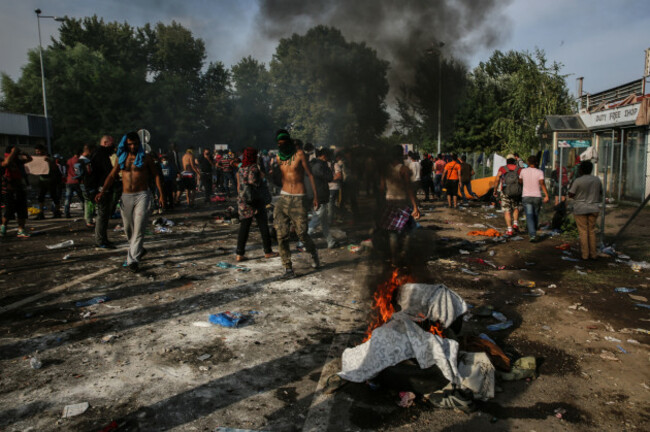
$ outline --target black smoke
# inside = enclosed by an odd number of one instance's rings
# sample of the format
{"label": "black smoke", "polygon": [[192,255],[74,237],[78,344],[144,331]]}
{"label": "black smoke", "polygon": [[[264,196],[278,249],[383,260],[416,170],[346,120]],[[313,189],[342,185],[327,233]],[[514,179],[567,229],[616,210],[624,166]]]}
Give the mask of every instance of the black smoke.
{"label": "black smoke", "polygon": [[267,38],[274,40],[303,32],[316,25],[328,25],[340,29],[348,40],[366,43],[377,51],[380,57],[390,61],[391,67],[388,78],[391,85],[391,92],[395,92],[402,83],[412,84],[415,65],[418,57],[444,40],[443,55],[463,60],[479,49],[493,47],[509,36],[512,25],[504,10],[511,0],[328,0],[320,1],[298,0],[259,0],[260,6],[258,26]]}

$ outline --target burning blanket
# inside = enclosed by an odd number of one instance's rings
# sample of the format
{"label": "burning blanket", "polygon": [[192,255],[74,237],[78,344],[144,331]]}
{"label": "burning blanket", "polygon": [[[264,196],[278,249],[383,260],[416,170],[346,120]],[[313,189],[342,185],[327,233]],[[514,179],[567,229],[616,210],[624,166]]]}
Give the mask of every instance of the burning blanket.
{"label": "burning blanket", "polygon": [[400,289],[398,302],[402,310],[393,314],[392,319],[373,331],[371,339],[353,348],[346,349],[342,356],[342,370],[337,374],[348,381],[362,382],[373,378],[383,370],[413,357],[423,369],[436,365],[447,379],[453,384],[464,387],[467,382],[468,375],[472,375],[472,389],[480,398],[493,397],[494,373],[493,367],[485,375],[486,386],[476,380],[476,369],[467,364],[463,364],[463,373],[459,373],[458,364],[459,345],[457,341],[437,336],[422,329],[417,323],[425,318],[433,322],[437,321],[446,327],[467,311],[467,305],[459,295],[442,284],[435,285],[411,283],[403,285]]}

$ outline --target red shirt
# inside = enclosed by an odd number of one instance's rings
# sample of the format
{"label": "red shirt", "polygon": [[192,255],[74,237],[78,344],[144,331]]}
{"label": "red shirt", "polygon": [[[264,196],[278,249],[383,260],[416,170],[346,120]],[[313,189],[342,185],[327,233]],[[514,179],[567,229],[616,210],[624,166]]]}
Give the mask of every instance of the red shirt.
{"label": "red shirt", "polygon": [[440,159],[438,159],[435,163],[434,165],[435,173],[436,174],[442,175],[446,164],[444,160]]}
{"label": "red shirt", "polygon": [[67,161],[66,166],[67,164],[67,175],[65,181],[66,184],[79,184],[79,180],[75,178],[74,179],[75,174],[74,165],[79,162],[79,157],[75,155]]}
{"label": "red shirt", "polygon": [[501,180],[502,186],[505,186],[505,180],[504,176],[508,171],[512,171],[516,170],[517,176],[518,178],[522,168],[520,167],[516,164],[508,164],[508,165],[500,167],[498,171],[499,174],[501,174]]}

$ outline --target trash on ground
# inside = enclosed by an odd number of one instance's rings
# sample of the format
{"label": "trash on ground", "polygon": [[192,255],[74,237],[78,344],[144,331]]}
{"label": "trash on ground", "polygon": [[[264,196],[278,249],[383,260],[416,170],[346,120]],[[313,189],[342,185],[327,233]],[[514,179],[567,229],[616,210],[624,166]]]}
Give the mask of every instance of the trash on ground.
{"label": "trash on ground", "polygon": [[536,289],[532,289],[527,293],[522,294],[525,296],[538,297],[542,296],[546,294],[545,291],[540,288],[534,288]]}
{"label": "trash on ground", "polygon": [[507,321],[507,317],[503,314],[497,311],[493,311],[491,316],[501,322],[503,322]]}
{"label": "trash on ground", "polygon": [[574,258],[567,256],[562,256],[561,259],[566,261],[575,262],[579,262],[580,260],[576,258]]}
{"label": "trash on ground", "polygon": [[487,335],[485,333],[481,333],[480,335],[479,333],[479,338],[486,340],[496,345],[496,342]]}
{"label": "trash on ground", "polygon": [[349,252],[353,253],[357,253],[362,250],[360,245],[350,244],[347,248]]}
{"label": "trash on ground", "polygon": [[116,232],[123,232],[124,230],[124,229],[121,225],[117,225],[117,227],[116,225],[113,231]]}
{"label": "trash on ground", "polygon": [[153,231],[155,233],[160,234],[167,233],[171,233],[173,232],[171,228],[166,227],[162,226],[156,226]]}
{"label": "trash on ground", "polygon": [[211,327],[211,324],[208,322],[198,321],[200,322],[193,322],[192,325],[196,327]]}
{"label": "trash on ground", "polygon": [[572,246],[568,243],[564,243],[562,244],[554,247],[557,249],[565,251],[570,249],[571,247]]}
{"label": "trash on ground", "polygon": [[602,350],[600,356],[602,359],[612,361],[619,361],[619,359],[612,353],[606,350]]}
{"label": "trash on ground", "polygon": [[240,325],[249,323],[257,312],[251,311],[245,314],[238,312],[233,312],[227,311],[222,313],[214,314],[209,315],[209,321],[213,324],[219,325],[225,327],[235,328],[240,326]]}
{"label": "trash on ground", "polygon": [[512,364],[510,372],[504,372],[498,371],[498,375],[502,380],[507,381],[512,381],[530,378],[534,378],[536,373],[537,366],[535,357],[531,356],[522,357],[517,360]]}
{"label": "trash on ground", "polygon": [[155,226],[159,226],[172,227],[176,225],[173,221],[163,217],[159,217],[153,220],[152,225]]}
{"label": "trash on ground", "polygon": [[484,265],[489,266],[495,269],[497,269],[497,267],[493,262],[479,258],[467,258],[466,260],[469,262],[475,262]]}
{"label": "trash on ground", "polygon": [[583,311],[587,312],[588,310],[588,309],[582,306],[581,307],[581,303],[574,303],[573,305],[568,307],[569,309]]}
{"label": "trash on ground", "polygon": [[554,410],[554,411],[556,418],[561,419],[562,419],[563,415],[566,413],[566,409],[562,408],[558,408]]}
{"label": "trash on ground", "polygon": [[479,236],[496,237],[500,237],[502,234],[498,231],[496,229],[490,228],[486,230],[477,230],[471,231],[466,235],[473,236]]}
{"label": "trash on ground", "polygon": [[65,260],[69,259],[71,255],[70,254],[66,254],[65,256],[64,254],[63,260]]}
{"label": "trash on ground", "polygon": [[509,328],[513,326],[513,321],[510,320],[496,324],[489,325],[485,328],[490,331],[496,331],[503,330]]}
{"label": "trash on ground", "polygon": [[556,289],[557,287],[557,285],[555,284],[550,284],[546,287],[549,289]]}
{"label": "trash on ground", "polygon": [[524,238],[520,236],[514,236],[516,237],[511,237],[510,240],[513,241],[520,241],[524,240]]}
{"label": "trash on ground", "polygon": [[470,253],[469,251],[462,249],[460,249],[459,252],[461,255],[469,255]]}
{"label": "trash on ground", "polygon": [[628,294],[628,295],[631,299],[636,301],[639,302],[646,302],[648,301],[646,297],[642,296],[635,295],[631,294]]}
{"label": "trash on ground", "polygon": [[628,352],[623,348],[619,345],[616,345],[617,348],[624,354],[628,354]]}
{"label": "trash on ground", "polygon": [[103,344],[104,343],[108,343],[112,341],[118,337],[117,335],[113,334],[104,336],[101,338]]}
{"label": "trash on ground", "polygon": [[53,250],[54,249],[59,249],[63,248],[70,247],[74,246],[74,241],[72,240],[68,240],[63,242],[52,245],[46,245],[47,249]]}
{"label": "trash on ground", "polygon": [[649,309],[650,309],[650,305],[647,304],[637,303],[633,306]]}
{"label": "trash on ground", "polygon": [[476,276],[481,274],[472,271],[466,268],[461,268],[461,271],[469,275]]}
{"label": "trash on ground", "polygon": [[517,281],[517,285],[521,287],[534,288],[536,287],[536,283],[533,281],[532,281],[520,279]]}
{"label": "trash on ground", "polygon": [[399,392],[400,401],[396,404],[399,406],[405,408],[407,408],[413,405],[415,400],[416,396],[414,393],[410,392]]}
{"label": "trash on ground", "polygon": [[637,289],[635,288],[622,287],[618,287],[614,289],[615,292],[620,293],[632,293],[637,291]]}
{"label": "trash on ground", "polygon": [[204,361],[212,357],[212,355],[207,353],[197,357],[198,360],[200,361]]}
{"label": "trash on ground", "polygon": [[622,340],[609,336],[604,336],[603,338],[604,340],[616,343],[620,343],[621,341]]}
{"label": "trash on ground", "polygon": [[42,361],[41,361],[36,357],[32,357],[30,360],[30,365],[32,369],[39,369],[43,366]]}
{"label": "trash on ground", "polygon": [[240,266],[224,262],[220,262],[216,264],[216,266],[225,269],[235,269],[236,271],[243,272],[249,272],[250,270],[251,269],[243,266]]}
{"label": "trash on ground", "polygon": [[67,418],[73,417],[84,413],[89,407],[89,402],[84,402],[82,403],[68,405],[64,407],[62,417]]}
{"label": "trash on ground", "polygon": [[98,296],[88,300],[84,301],[80,301],[75,303],[76,307],[83,307],[97,304],[106,302],[110,300],[109,296],[103,296]]}

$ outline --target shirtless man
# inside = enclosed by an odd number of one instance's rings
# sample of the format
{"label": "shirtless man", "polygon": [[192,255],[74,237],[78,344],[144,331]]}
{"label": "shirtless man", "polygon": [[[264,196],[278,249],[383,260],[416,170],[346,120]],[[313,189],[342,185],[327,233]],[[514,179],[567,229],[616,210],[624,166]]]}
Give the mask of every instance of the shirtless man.
{"label": "shirtless man", "polygon": [[312,204],[315,210],[318,209],[318,198],[313,176],[303,150],[297,149],[286,130],[282,129],[276,132],[276,139],[280,151],[277,157],[277,164],[281,172],[282,184],[281,195],[275,206],[274,219],[282,262],[285,269],[284,278],[288,279],[295,276],[292,267],[290,244],[290,225],[293,224],[296,233],[308,252],[311,254],[313,261],[312,268],[320,268],[319,258],[314,244],[308,233],[307,207],[305,201],[306,192],[304,183],[305,175],[309,178],[314,195]]}
{"label": "shirtless man", "polygon": [[189,147],[186,151],[182,158],[182,170],[181,174],[183,187],[186,191],[186,197],[188,206],[192,206],[194,203],[195,193],[197,185],[197,179],[200,178],[200,172],[195,162],[195,159],[193,155],[193,147]]}
{"label": "shirtless man", "polygon": [[96,203],[101,200],[103,192],[109,190],[121,171],[123,186],[121,209],[124,229],[129,243],[129,248],[125,265],[130,271],[135,272],[139,271],[139,261],[146,252],[143,246],[145,231],[147,224],[147,213],[151,204],[152,197],[149,187],[151,177],[155,177],[155,182],[158,189],[160,206],[164,208],[164,197],[161,178],[152,158],[145,153],[137,132],[129,132],[122,139],[117,150],[118,162],[106,179],[102,191],[96,196]]}

